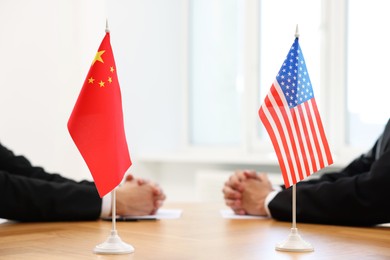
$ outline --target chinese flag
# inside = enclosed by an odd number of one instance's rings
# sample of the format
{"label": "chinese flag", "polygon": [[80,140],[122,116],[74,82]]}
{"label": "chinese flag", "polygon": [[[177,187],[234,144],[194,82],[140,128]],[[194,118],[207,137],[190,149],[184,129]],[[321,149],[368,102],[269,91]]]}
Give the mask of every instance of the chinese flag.
{"label": "chinese flag", "polygon": [[121,181],[126,171],[131,166],[131,162],[124,130],[123,115],[121,100],[121,95],[114,58],[110,42],[110,34],[107,32],[96,54],[68,122],[68,130],[73,140],[85,161],[92,175],[100,197],[102,197],[114,189]]}

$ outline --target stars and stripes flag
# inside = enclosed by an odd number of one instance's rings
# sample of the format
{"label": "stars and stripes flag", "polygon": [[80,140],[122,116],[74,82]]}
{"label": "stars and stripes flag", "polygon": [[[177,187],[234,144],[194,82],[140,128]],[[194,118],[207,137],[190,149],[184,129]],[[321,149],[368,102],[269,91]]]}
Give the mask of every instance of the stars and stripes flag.
{"label": "stars and stripes flag", "polygon": [[259,116],[269,135],[275,150],[283,177],[286,189],[309,176],[313,173],[333,163],[331,152],[326,137],[314,95],[311,83],[302,52],[297,38],[296,38],[283,64],[264,101],[259,110]]}
{"label": "stars and stripes flag", "polygon": [[131,164],[125,133],[124,127],[121,94],[114,57],[110,42],[110,33],[107,31],[96,54],[81,90],[68,122],[68,130],[73,140],[85,161],[91,173],[100,196],[102,197],[119,185],[122,180],[125,173]]}

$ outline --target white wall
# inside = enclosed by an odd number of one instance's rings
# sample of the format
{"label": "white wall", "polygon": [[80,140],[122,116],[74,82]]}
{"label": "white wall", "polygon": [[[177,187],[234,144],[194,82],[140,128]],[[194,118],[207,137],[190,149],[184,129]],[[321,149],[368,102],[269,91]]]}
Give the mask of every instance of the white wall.
{"label": "white wall", "polygon": [[[87,176],[80,157],[76,152],[67,132],[66,124],[72,108],[72,104],[83,81],[83,75],[82,70],[86,70],[84,59],[90,59],[96,50],[84,51],[88,45],[97,45],[97,40],[93,40],[92,33],[97,29],[91,28],[84,39],[79,37],[83,35],[84,24],[80,22],[81,13],[75,1],[56,1],[40,0],[36,1],[9,0],[0,2],[0,30],[2,37],[0,48],[2,52],[0,66],[1,90],[0,101],[1,121],[0,134],[1,142],[18,154],[25,154],[34,164],[43,165],[50,171],[59,171],[76,178]],[[95,7],[100,7],[98,1]]]}
{"label": "white wall", "polygon": [[25,0],[8,0],[0,2],[0,30],[2,37],[0,48],[2,52],[0,63],[1,92],[0,99],[0,136],[2,144],[8,147],[18,154],[25,154],[34,164],[44,166],[48,171],[57,172],[75,179],[91,179],[89,172],[68,133],[66,124],[93,58],[104,35],[106,16],[111,30],[111,41],[118,68],[118,74],[121,84],[127,136],[131,155],[136,166],[137,151],[158,150],[162,147],[173,149],[178,143],[181,112],[177,102],[182,96],[180,55],[183,12],[185,1],[176,0],[162,1],[147,0],[143,1],[62,0],[58,1],[44,0],[31,1]]}

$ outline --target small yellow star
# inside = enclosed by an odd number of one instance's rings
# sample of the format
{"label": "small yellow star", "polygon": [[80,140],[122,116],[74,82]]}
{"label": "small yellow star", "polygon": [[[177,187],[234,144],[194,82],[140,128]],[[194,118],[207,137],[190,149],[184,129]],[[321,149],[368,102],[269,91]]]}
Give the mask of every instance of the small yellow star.
{"label": "small yellow star", "polygon": [[103,51],[98,51],[95,56],[94,60],[93,60],[92,64],[93,66],[95,62],[98,61],[102,63],[104,63],[104,62],[101,56],[102,56],[105,51],[106,50],[101,50]]}
{"label": "small yellow star", "polygon": [[110,67],[110,72],[114,72],[115,71],[113,66]]}
{"label": "small yellow star", "polygon": [[112,78],[110,77],[108,77],[108,82],[111,83],[112,83]]}
{"label": "small yellow star", "polygon": [[104,87],[105,86],[105,82],[103,82],[102,79],[99,83],[100,87]]}
{"label": "small yellow star", "polygon": [[88,79],[88,83],[93,84],[95,80],[93,77],[91,77]]}

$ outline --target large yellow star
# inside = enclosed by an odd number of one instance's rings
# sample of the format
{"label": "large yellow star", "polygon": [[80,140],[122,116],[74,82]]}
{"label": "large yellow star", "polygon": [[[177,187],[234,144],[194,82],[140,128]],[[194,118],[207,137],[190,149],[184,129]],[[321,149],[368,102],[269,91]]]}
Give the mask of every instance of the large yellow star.
{"label": "large yellow star", "polygon": [[95,56],[94,60],[93,60],[92,64],[93,66],[95,62],[98,61],[104,63],[104,62],[101,56],[102,56],[105,51],[106,50],[101,50],[103,51],[98,51]]}

